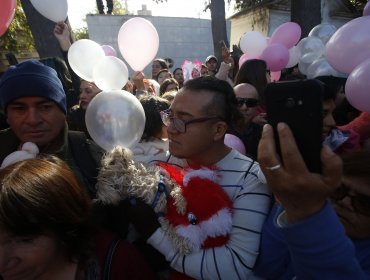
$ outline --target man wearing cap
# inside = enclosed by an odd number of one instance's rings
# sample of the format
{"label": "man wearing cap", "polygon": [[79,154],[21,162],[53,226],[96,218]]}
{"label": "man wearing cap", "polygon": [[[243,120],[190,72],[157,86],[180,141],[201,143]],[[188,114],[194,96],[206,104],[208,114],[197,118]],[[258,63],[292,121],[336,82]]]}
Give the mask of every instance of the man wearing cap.
{"label": "man wearing cap", "polygon": [[215,76],[216,72],[217,74],[218,61],[215,55],[210,55],[206,58],[205,63],[205,64],[208,68],[208,74],[211,76]]}
{"label": "man wearing cap", "polygon": [[80,164],[81,158],[85,155],[80,151],[89,150],[90,158],[84,161],[91,161],[100,162],[101,150],[97,145],[90,141],[83,141],[80,145],[76,145],[75,139],[71,141],[73,133],[69,132],[66,122],[66,96],[61,82],[59,79],[55,70],[35,60],[29,60],[14,66],[12,66],[5,72],[0,81],[0,106],[4,111],[5,115],[10,128],[0,131],[0,164],[10,154],[21,149],[24,143],[31,142],[37,145],[40,153],[53,154],[66,161],[75,174],[86,187],[91,197],[95,196],[95,188],[90,177],[94,174],[87,174],[85,167]]}

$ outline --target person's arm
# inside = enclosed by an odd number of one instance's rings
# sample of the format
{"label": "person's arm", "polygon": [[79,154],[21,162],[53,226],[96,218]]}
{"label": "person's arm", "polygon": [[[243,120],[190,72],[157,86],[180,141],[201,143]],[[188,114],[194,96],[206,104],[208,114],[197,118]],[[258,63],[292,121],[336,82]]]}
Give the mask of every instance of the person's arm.
{"label": "person's arm", "polygon": [[68,26],[65,22],[58,22],[55,26],[53,31],[54,35],[58,42],[62,52],[63,58],[67,65],[69,73],[70,73],[73,87],[75,93],[78,95],[80,91],[80,79],[78,75],[73,71],[69,63],[68,58],[68,51],[72,44],[70,37],[70,32]]}
{"label": "person's arm", "polygon": [[235,195],[233,201],[233,224],[229,239],[226,245],[220,246],[215,248],[203,249],[199,251],[190,253],[189,255],[183,255],[177,252],[169,239],[161,229],[157,229],[147,242],[163,254],[170,263],[172,268],[189,276],[198,279],[247,279],[252,273],[252,269],[258,255],[262,227],[270,208],[271,200],[271,196],[267,186],[259,182],[257,178],[251,174],[257,174],[259,166],[254,165],[246,179],[243,185]]}
{"label": "person's arm", "polygon": [[[276,154],[272,127],[265,124],[259,147],[258,158],[267,181],[273,192],[284,208],[284,212],[276,219],[276,226],[279,226],[292,258],[292,267],[298,279],[367,279],[356,257],[352,243],[346,235],[335,213],[327,203],[327,199],[340,183],[342,174],[342,166],[340,158],[325,146],[321,153],[323,175],[309,173],[299,152],[293,136],[287,125],[279,123],[278,130],[283,165]],[[280,167],[270,169],[279,165]]]}

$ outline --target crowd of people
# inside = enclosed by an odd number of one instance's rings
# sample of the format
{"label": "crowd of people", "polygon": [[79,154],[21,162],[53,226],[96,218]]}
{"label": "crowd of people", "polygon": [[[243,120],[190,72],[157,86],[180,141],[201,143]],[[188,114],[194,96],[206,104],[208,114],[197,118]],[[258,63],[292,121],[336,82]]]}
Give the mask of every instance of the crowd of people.
{"label": "crowd of people", "polygon": [[[352,109],[344,94],[345,78],[323,76],[315,78],[322,84],[322,126],[321,174],[312,173],[307,168],[289,125],[280,122],[275,130],[269,123],[264,90],[271,81],[265,60],[249,59],[240,66],[226,47],[222,47],[222,57],[208,56],[199,70],[192,72],[192,78],[185,79],[181,67],[171,71],[167,60],[160,58],[153,59],[151,75],[135,71],[123,89],[138,98],[144,109],[146,121],[141,141],[131,149],[134,161],[148,167],[170,166],[186,175],[189,170],[211,170],[217,184],[229,200],[231,219],[227,232],[223,239],[214,234],[196,250],[185,253],[179,251],[163,228],[153,207],[140,200],[127,199],[114,206],[97,201],[97,178],[106,152],[92,140],[85,125],[85,113],[89,104],[101,91],[93,82],[82,80],[69,67],[67,55],[71,42],[67,25],[62,22],[56,24],[54,34],[63,53],[63,60],[55,58],[25,61],[10,67],[0,78],[0,106],[5,120],[0,133],[0,279],[293,279],[370,279],[370,148],[370,113]],[[216,209],[212,217],[197,217],[191,210],[186,217],[194,228],[187,238],[200,238],[195,226],[211,223],[219,229],[223,224]],[[292,75],[287,72],[277,83],[305,79],[304,75]],[[243,152],[225,138],[226,133],[239,138]],[[195,206],[212,209],[212,202],[207,199]],[[104,13],[101,1],[97,1],[99,12]],[[112,11],[112,1],[107,1],[109,15]]]}

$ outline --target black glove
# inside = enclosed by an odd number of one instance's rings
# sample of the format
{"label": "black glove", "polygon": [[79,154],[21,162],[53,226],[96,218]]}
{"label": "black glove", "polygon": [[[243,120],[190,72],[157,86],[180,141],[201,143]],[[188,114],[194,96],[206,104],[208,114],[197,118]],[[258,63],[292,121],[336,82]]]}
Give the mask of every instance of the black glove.
{"label": "black glove", "polygon": [[160,226],[157,215],[151,207],[140,199],[131,199],[126,201],[127,208],[126,213],[128,219],[133,225],[143,239],[147,240]]}

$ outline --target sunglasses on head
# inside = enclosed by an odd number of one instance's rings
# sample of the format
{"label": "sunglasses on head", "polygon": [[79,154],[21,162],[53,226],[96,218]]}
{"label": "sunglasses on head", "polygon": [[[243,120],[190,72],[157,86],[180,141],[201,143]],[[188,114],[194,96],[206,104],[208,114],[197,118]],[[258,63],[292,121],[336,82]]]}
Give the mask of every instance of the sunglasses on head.
{"label": "sunglasses on head", "polygon": [[258,104],[258,100],[254,98],[237,98],[237,101],[238,107],[242,107],[244,103],[247,107],[256,107]]}

